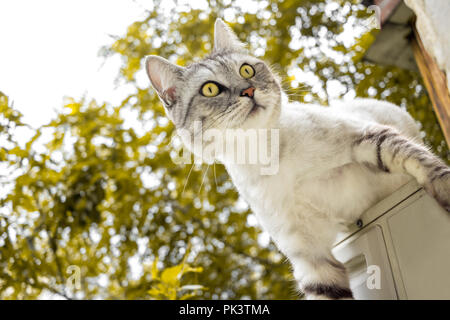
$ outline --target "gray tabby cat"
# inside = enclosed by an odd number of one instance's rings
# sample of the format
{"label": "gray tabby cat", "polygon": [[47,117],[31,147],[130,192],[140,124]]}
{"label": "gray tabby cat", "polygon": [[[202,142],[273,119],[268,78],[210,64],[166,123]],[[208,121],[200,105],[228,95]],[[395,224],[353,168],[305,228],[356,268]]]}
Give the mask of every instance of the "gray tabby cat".
{"label": "gray tabby cat", "polygon": [[191,149],[196,123],[201,123],[203,132],[209,128],[226,129],[279,129],[279,171],[272,175],[260,175],[260,164],[238,164],[224,152],[215,154],[215,159],[223,162],[239,192],[250,205],[264,230],[268,232],[278,247],[290,260],[300,289],[311,299],[344,299],[353,298],[345,268],[331,253],[332,244],[343,225],[354,223],[363,212],[414,177],[446,210],[450,212],[450,169],[420,142],[419,130],[412,118],[398,107],[389,103],[370,99],[357,99],[327,108],[313,105],[288,102],[277,77],[264,62],[248,54],[231,29],[219,19],[215,23],[214,51],[200,62],[184,67],[177,66],[158,56],[147,56],[146,70],[152,84],[164,104],[167,114],[179,130],[183,130],[182,139]]}

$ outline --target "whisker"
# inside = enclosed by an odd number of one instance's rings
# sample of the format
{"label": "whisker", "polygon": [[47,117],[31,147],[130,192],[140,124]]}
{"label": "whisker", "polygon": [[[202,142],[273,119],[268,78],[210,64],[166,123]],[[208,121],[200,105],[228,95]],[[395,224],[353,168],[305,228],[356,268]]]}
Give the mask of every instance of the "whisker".
{"label": "whisker", "polygon": [[202,182],[199,189],[198,193],[200,193],[201,190],[204,182],[204,180],[209,169],[210,165],[209,164],[206,170],[204,176],[203,174]]}
{"label": "whisker", "polygon": [[216,172],[216,164],[214,161],[213,166],[214,176],[216,187],[216,191],[218,188],[218,186]]}
{"label": "whisker", "polygon": [[195,164],[196,163],[193,163],[188,174],[187,178],[182,191],[181,195],[183,195],[188,182],[193,168]]}
{"label": "whisker", "polygon": [[206,130],[210,128],[214,125],[218,124],[222,124],[223,122],[227,120],[226,115],[231,115],[231,116],[228,120],[226,125],[225,128],[228,128],[229,123],[230,123],[233,118],[233,113],[234,113],[238,112],[239,108],[239,105],[238,107],[234,107],[240,103],[235,103],[229,106],[229,111],[222,113],[220,119],[219,119],[209,126]]}
{"label": "whisker", "polygon": [[205,130],[207,130],[216,125],[216,124],[220,124],[224,121],[220,122],[218,121],[223,120],[224,120],[223,118],[228,114],[229,114],[234,111],[234,108],[233,108],[235,104],[233,104],[228,107],[231,108],[217,115],[213,116],[213,123],[208,126]]}

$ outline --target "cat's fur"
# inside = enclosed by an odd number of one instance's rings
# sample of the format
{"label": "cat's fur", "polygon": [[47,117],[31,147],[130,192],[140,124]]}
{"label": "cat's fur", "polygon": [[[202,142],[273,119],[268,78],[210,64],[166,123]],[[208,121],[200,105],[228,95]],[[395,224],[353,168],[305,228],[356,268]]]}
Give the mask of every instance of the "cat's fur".
{"label": "cat's fur", "polygon": [[[274,175],[261,175],[258,164],[236,164],[228,160],[226,153],[217,156],[225,165],[240,194],[245,198],[257,216],[263,229],[270,233],[273,240],[290,261],[300,288],[308,298],[327,298],[332,299],[353,298],[344,266],[333,257],[331,249],[337,233],[346,225],[355,222],[364,211],[393,192],[414,177],[446,210],[450,211],[450,169],[421,143],[418,129],[414,121],[407,113],[391,103],[369,99],[357,99],[329,107],[288,102],[278,79],[264,62],[248,54],[229,27],[218,18],[215,25],[215,40],[213,53],[206,58],[185,68],[177,66],[158,56],[148,56],[146,62],[146,69],[153,86],[157,91],[166,108],[167,113],[178,129],[184,129],[192,133],[194,121],[202,121],[203,128],[275,128],[280,130],[279,171]],[[228,89],[214,98],[202,96],[199,91],[203,83],[212,80],[221,84]],[[256,72],[254,78],[246,79],[240,76],[239,69],[244,62],[252,65]],[[240,92],[250,86],[255,88],[253,97],[241,96]],[[256,102],[259,106],[255,112],[250,112]],[[184,136],[184,140],[189,146],[189,137]]]}

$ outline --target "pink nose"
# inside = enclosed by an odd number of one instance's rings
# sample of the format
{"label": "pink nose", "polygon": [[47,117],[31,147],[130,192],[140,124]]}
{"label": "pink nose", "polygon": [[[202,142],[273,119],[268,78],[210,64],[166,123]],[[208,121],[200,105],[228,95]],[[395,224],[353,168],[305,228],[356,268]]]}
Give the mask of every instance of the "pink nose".
{"label": "pink nose", "polygon": [[247,96],[251,98],[255,95],[254,94],[255,88],[254,87],[250,87],[241,91],[240,96]]}

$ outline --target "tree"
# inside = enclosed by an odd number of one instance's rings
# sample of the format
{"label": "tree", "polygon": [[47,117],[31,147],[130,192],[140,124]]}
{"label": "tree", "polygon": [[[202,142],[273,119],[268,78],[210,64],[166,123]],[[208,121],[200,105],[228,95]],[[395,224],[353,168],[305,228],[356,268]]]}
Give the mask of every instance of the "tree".
{"label": "tree", "polygon": [[[213,21],[219,16],[225,16],[244,43],[275,67],[286,80],[285,88],[293,99],[327,105],[331,83],[338,81],[342,95],[353,92],[359,96],[371,96],[389,100],[406,108],[422,125],[426,140],[442,158],[449,159],[449,153],[418,74],[394,68],[383,68],[360,61],[363,53],[373,39],[375,30],[363,30],[368,14],[356,1],[254,1],[254,7],[245,8],[234,0],[210,1],[201,10],[178,5],[170,10],[156,0],[146,19],[131,24],[124,36],[102,50],[103,56],[120,55],[124,60],[117,83],[133,85],[135,91],[118,105],[93,101],[68,99],[58,116],[47,125],[35,130],[31,139],[24,144],[18,140],[19,129],[27,127],[4,93],[0,95],[0,131],[5,140],[0,149],[0,161],[8,174],[1,177],[4,192],[0,196],[0,298],[36,298],[46,291],[68,298],[109,298],[132,299],[167,298],[236,298],[287,299],[296,297],[296,290],[291,278],[288,264],[272,243],[266,244],[253,215],[234,189],[222,165],[178,165],[172,160],[177,156],[174,150],[173,127],[147,81],[139,81],[145,77],[142,66],[144,55],[158,54],[183,65],[203,56],[211,49]],[[80,269],[80,290],[71,284],[70,265]],[[360,31],[354,44],[343,36],[350,25]],[[302,88],[298,89],[299,75],[309,74]]]}

